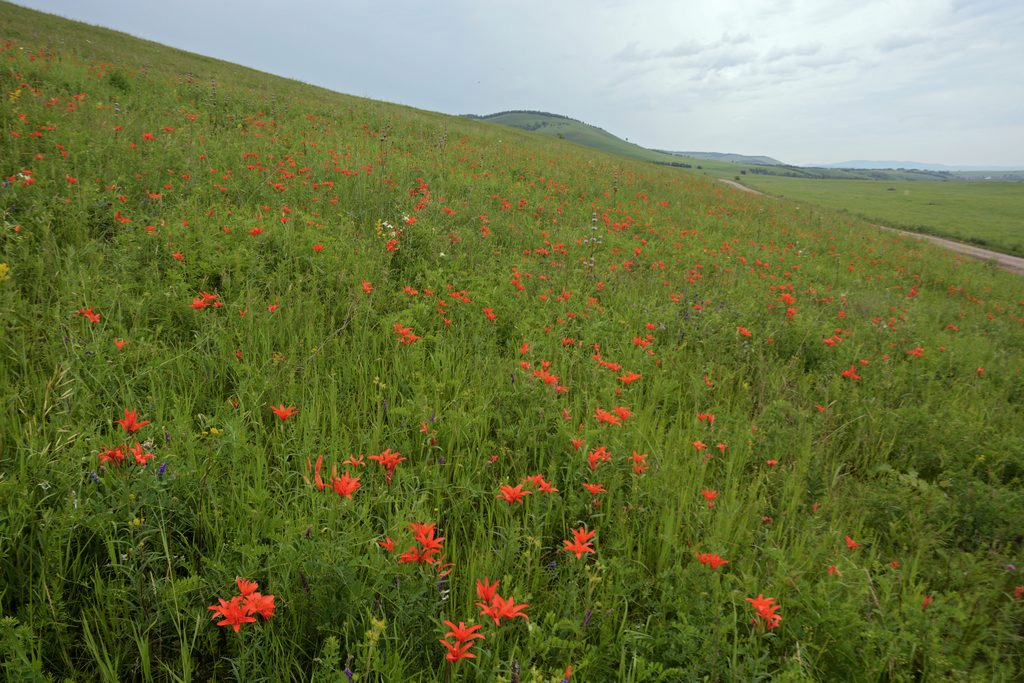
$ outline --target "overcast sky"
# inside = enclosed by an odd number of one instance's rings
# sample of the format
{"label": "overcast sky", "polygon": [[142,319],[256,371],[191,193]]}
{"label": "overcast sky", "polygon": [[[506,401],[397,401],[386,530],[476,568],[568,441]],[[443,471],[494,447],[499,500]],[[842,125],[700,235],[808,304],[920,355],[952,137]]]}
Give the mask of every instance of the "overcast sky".
{"label": "overcast sky", "polygon": [[509,109],[535,109],[571,116],[642,145],[661,149],[765,154],[795,165],[863,159],[908,160],[942,164],[1024,165],[1024,0],[363,0],[15,0],[20,4],[347,93],[452,114],[486,114]]}

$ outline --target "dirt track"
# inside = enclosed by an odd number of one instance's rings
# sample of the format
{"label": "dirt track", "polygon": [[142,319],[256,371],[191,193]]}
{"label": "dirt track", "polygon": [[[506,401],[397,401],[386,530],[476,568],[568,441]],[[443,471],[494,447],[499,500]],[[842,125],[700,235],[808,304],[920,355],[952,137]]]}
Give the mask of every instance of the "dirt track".
{"label": "dirt track", "polygon": [[[1024,275],[1024,258],[1009,255],[935,236],[905,231],[879,225],[878,228],[913,238],[926,240],[956,252],[979,259],[992,261],[1004,269],[1019,275]],[[770,196],[734,181],[721,178],[721,182],[743,191],[765,196]]]}

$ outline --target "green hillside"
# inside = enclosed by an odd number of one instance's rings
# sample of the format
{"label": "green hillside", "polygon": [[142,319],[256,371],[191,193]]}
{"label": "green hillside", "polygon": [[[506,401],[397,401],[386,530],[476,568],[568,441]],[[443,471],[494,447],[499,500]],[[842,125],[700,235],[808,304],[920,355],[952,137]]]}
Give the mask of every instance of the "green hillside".
{"label": "green hillside", "polygon": [[633,159],[684,168],[694,168],[708,164],[708,168],[725,170],[728,165],[718,162],[701,160],[648,149],[622,139],[600,128],[560,115],[541,112],[525,111],[510,111],[484,116],[472,116],[473,119],[512,127],[546,136],[569,141],[605,152]]}
{"label": "green hillside", "polygon": [[1011,681],[1024,679],[1024,279],[824,208],[734,190],[712,176],[614,155],[553,137],[343,95],[0,3],[0,535],[0,678],[8,681],[547,683],[575,681]]}

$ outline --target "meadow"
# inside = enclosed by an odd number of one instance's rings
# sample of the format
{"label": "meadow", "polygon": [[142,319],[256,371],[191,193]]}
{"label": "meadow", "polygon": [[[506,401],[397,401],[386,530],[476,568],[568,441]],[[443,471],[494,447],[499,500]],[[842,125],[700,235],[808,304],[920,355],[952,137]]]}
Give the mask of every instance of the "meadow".
{"label": "meadow", "polygon": [[1018,182],[950,181],[811,180],[760,175],[744,175],[741,182],[755,189],[776,196],[842,211],[869,221],[907,230],[946,237],[982,246],[1004,253],[1024,256],[1024,184]]}
{"label": "meadow", "polygon": [[0,3],[0,392],[0,665],[7,680],[156,681],[802,681],[1019,680],[1024,674],[1024,279],[829,211],[734,190],[715,180],[482,123],[349,97]]}

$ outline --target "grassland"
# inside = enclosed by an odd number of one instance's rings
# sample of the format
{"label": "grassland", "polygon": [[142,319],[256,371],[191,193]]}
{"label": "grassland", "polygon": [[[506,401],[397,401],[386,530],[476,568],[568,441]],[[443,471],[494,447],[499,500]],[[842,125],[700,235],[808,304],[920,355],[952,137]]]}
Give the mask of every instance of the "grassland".
{"label": "grassland", "polygon": [[1024,674],[1024,488],[1024,280],[873,228],[848,215],[732,190],[716,180],[513,130],[340,95],[0,3],[0,573],[0,671],[11,681],[650,681],[1019,680]]}
{"label": "grassland", "polygon": [[1024,257],[1024,184],[995,182],[955,182],[823,181],[748,175],[743,178],[743,183],[755,189],[776,196],[844,211],[869,221],[903,229],[948,237]]}

